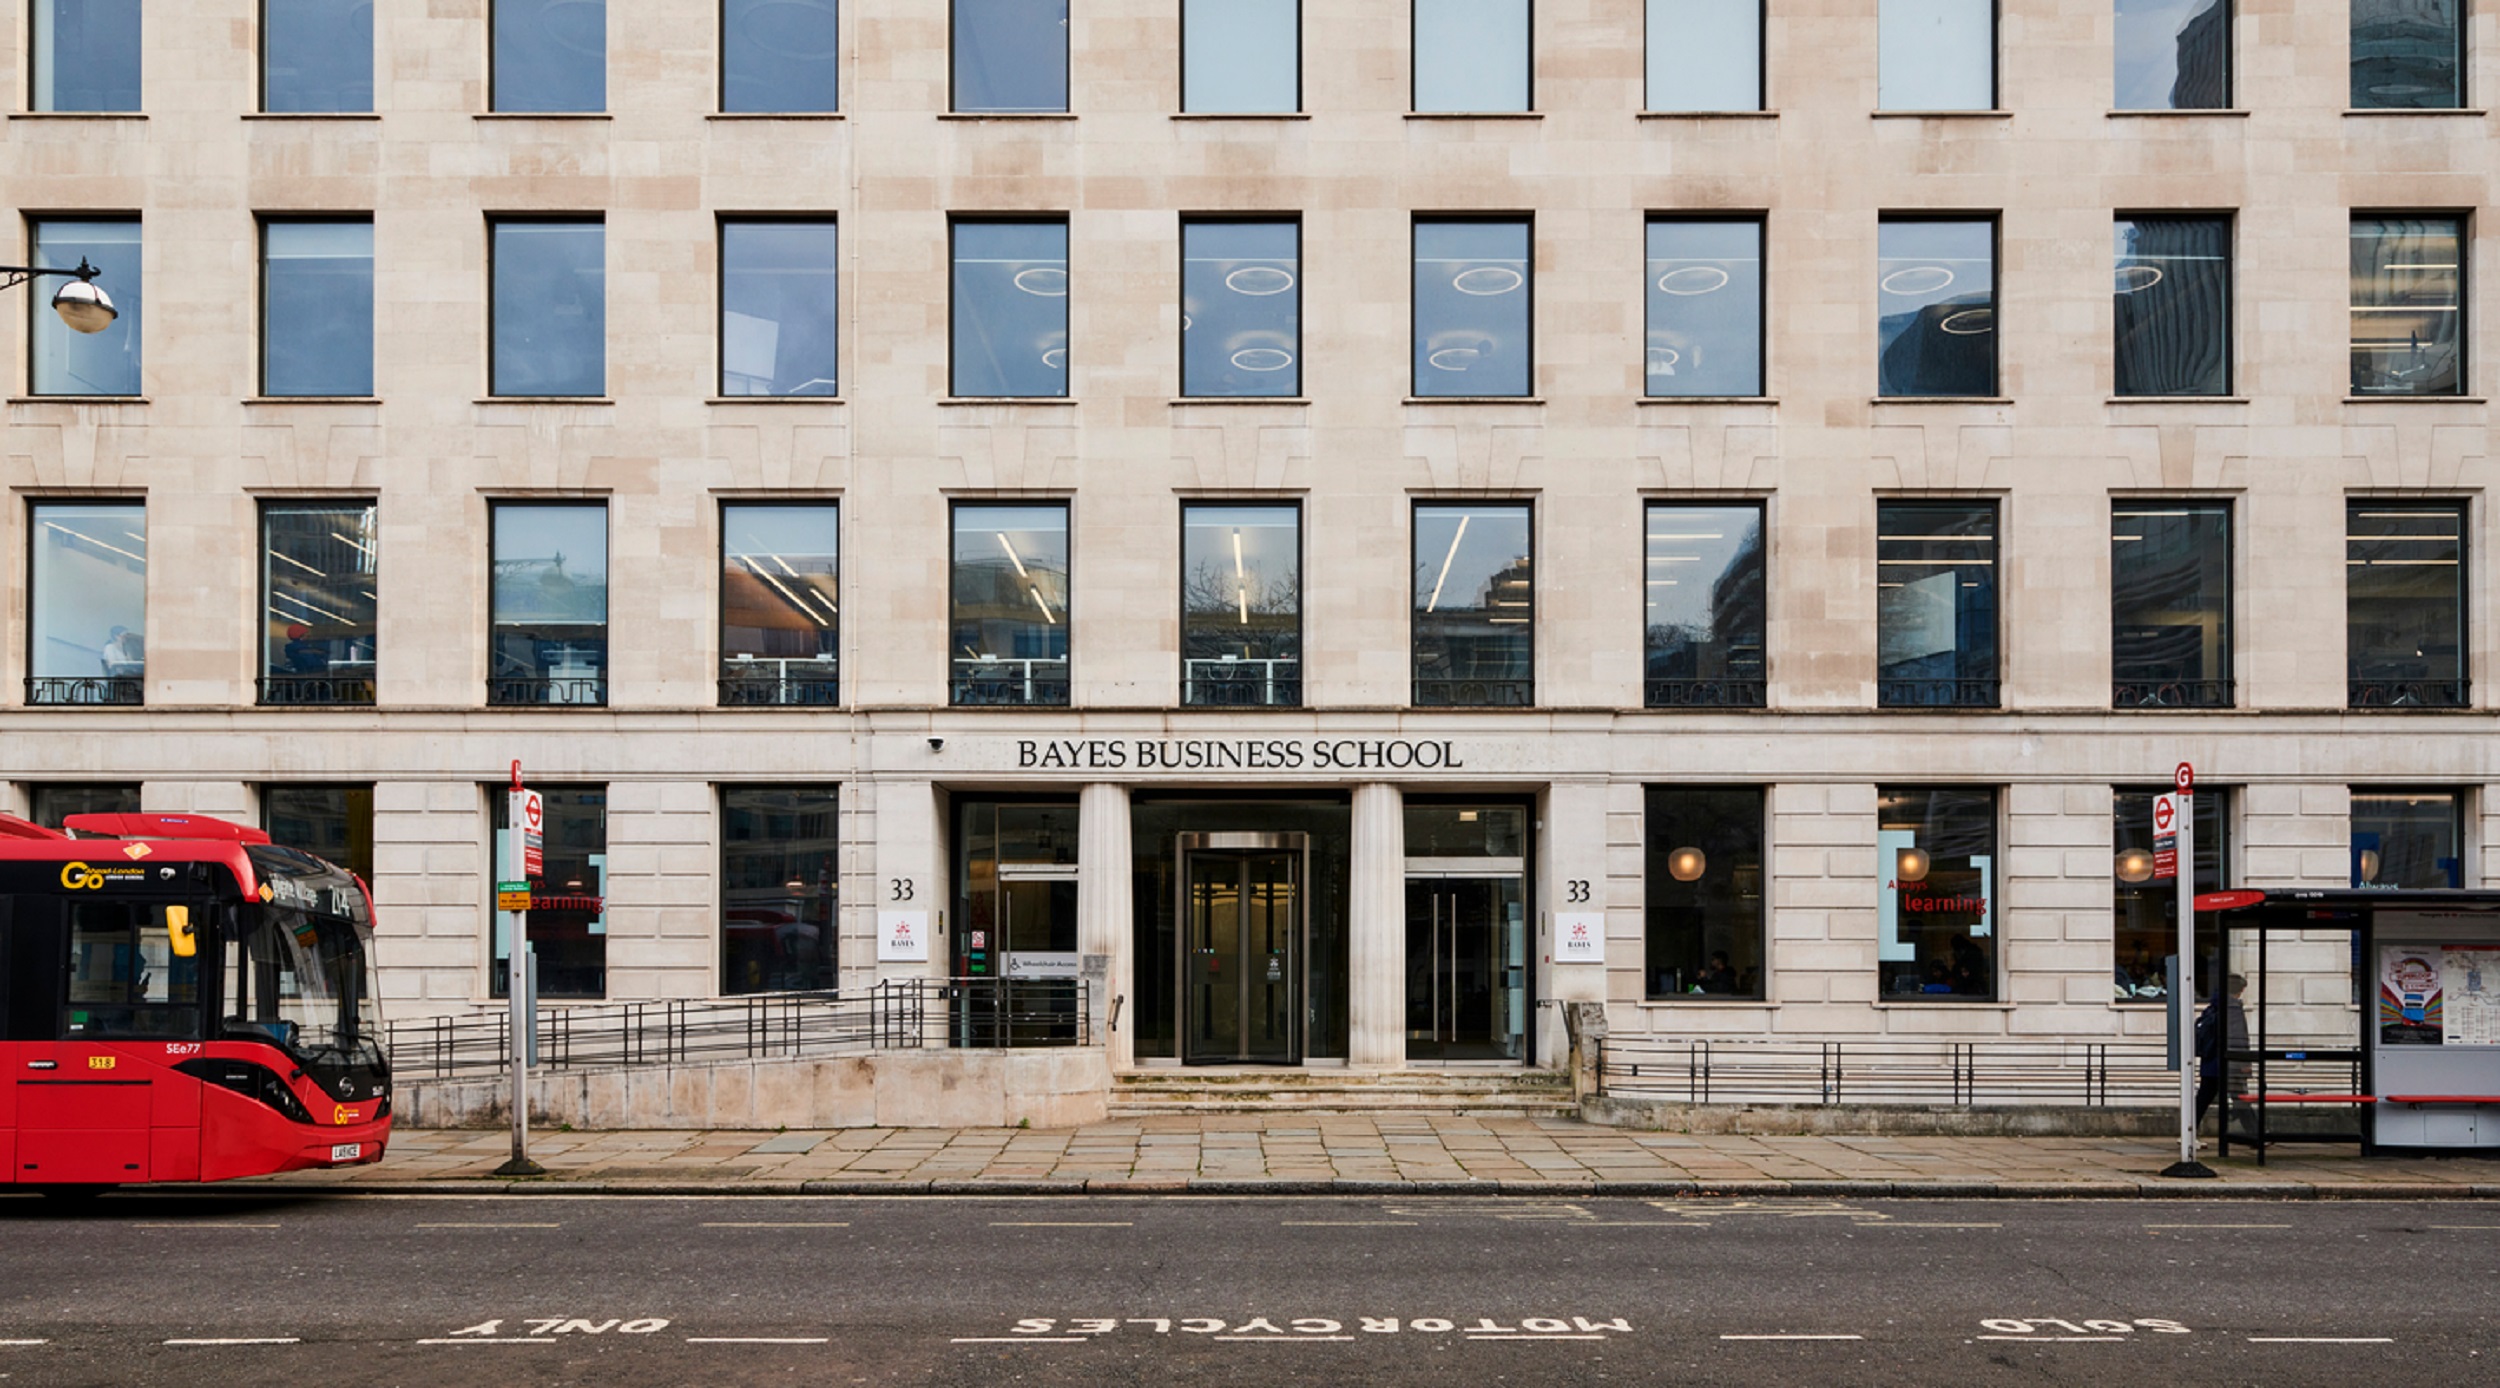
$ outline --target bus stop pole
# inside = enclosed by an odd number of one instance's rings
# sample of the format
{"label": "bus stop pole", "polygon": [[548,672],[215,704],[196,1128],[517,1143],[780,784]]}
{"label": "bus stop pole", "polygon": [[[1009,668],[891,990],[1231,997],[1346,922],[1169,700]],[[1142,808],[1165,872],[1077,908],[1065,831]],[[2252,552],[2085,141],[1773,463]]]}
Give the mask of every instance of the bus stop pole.
{"label": "bus stop pole", "polygon": [[[2179,1121],[2180,1160],[2160,1173],[2169,1178],[2213,1178],[2218,1174],[2198,1160],[2195,1097],[2201,1069],[2196,1052],[2196,980],[2194,816],[2190,789],[2184,784],[2175,793],[2176,874],[2178,937],[2177,1005],[2175,1009],[2180,1063]],[[2223,1112],[2229,1112],[2227,1094]]]}
{"label": "bus stop pole", "polygon": [[[544,1175],[544,1168],[528,1156],[528,1105],[532,1010],[531,957],[527,940],[527,911],[500,911],[507,943],[507,992],[509,1005],[511,1144],[511,1158],[494,1173],[503,1176]],[[517,760],[507,798],[506,832],[501,836],[498,882],[522,880],[524,860],[524,789]]]}

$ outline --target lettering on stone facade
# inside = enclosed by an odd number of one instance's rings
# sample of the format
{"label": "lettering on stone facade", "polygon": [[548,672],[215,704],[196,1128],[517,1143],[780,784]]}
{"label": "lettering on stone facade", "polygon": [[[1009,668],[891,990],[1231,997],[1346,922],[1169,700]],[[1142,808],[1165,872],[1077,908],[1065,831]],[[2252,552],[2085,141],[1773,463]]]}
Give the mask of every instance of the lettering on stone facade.
{"label": "lettering on stone facade", "polygon": [[1284,739],[1087,739],[1021,739],[1016,742],[1016,769],[1087,771],[1293,771],[1458,770],[1466,766],[1451,740],[1337,738],[1306,740]]}

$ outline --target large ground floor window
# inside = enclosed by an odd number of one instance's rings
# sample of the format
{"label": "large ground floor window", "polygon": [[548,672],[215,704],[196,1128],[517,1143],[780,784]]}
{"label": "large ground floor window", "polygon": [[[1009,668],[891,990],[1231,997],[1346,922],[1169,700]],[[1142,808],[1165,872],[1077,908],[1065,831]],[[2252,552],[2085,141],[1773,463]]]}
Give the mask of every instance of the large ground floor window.
{"label": "large ground floor window", "polygon": [[1651,786],[1645,789],[1645,996],[1651,999],[1761,999],[1766,996],[1764,856],[1765,794],[1760,787]]}
{"label": "large ground floor window", "polygon": [[[534,904],[527,918],[528,941],[538,960],[538,994],[543,998],[602,998],[606,992],[607,787],[603,786],[533,786],[544,796],[544,871],[530,880]],[[490,979],[491,996],[508,997],[511,945],[502,914],[496,911]],[[496,859],[500,862],[507,801],[502,786],[489,786]],[[516,865],[509,880],[520,878]]]}
{"label": "large ground floor window", "polygon": [[731,786],[722,788],[721,924],[722,994],[831,989],[836,988],[839,855],[839,799],[836,787]]}
{"label": "large ground floor window", "polygon": [[1879,788],[1877,959],[1883,1001],[1994,1001],[1997,996],[1997,841],[1996,794],[1988,788]]}

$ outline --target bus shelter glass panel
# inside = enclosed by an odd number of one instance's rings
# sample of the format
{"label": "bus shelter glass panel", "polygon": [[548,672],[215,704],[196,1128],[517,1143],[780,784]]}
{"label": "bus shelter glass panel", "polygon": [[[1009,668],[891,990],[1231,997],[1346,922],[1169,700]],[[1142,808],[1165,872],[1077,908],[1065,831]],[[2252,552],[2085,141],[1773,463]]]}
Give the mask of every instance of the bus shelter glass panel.
{"label": "bus shelter glass panel", "polygon": [[263,506],[263,582],[261,702],[265,704],[369,704],[374,702],[377,652],[378,544],[377,508],[373,502],[271,502]]}
{"label": "bus shelter glass panel", "polygon": [[736,786],[722,789],[721,929],[722,993],[833,990],[837,985],[840,823],[838,791],[832,787]]}
{"label": "bus shelter glass panel", "polygon": [[606,509],[603,505],[501,504],[493,508],[489,704],[603,704],[606,700],[608,582]]}
{"label": "bus shelter glass panel", "polygon": [[2351,390],[2354,395],[2454,395],[2464,393],[2465,245],[2462,220],[2453,217],[2354,215],[2350,243]]}
{"label": "bus shelter glass panel", "polygon": [[2356,888],[2412,889],[2463,888],[2464,796],[2456,791],[2354,788],[2350,804],[2351,885]]}
{"label": "bus shelter glass panel", "polygon": [[[538,991],[542,998],[600,998],[606,994],[607,885],[606,786],[530,786],[543,795],[544,825],[543,873],[532,881],[532,908],[527,914],[527,938],[538,960]],[[507,997],[511,945],[504,913],[490,910],[494,933],[490,977],[491,996]],[[491,805],[497,862],[502,861],[508,795],[502,784],[485,787]],[[507,867],[512,881],[522,877],[517,868]]]}
{"label": "bus shelter glass panel", "polygon": [[2348,706],[2356,708],[2456,708],[2467,706],[2470,674],[2466,661],[2466,511],[2460,503],[2355,499],[2346,505],[2346,546]]}
{"label": "bus shelter glass panel", "polygon": [[2232,0],[2114,0],[2115,27],[2113,108],[2123,110],[2221,109],[2231,104]]}
{"label": "bus shelter glass panel", "polygon": [[1878,504],[1878,704],[1882,707],[1996,707],[1998,699],[1996,506],[1988,502],[1883,502]]}
{"label": "bus shelter glass panel", "polygon": [[[2178,880],[2155,876],[2154,801],[2170,787],[2116,788],[2113,793],[2114,863],[2113,1000],[2122,1003],[2161,1003],[2167,998],[2170,958],[2177,952]],[[2228,794],[2222,789],[2199,784],[2190,799],[2193,819],[2194,893],[2226,890],[2230,852]],[[2221,925],[2219,916],[2198,914],[2196,974],[2205,993],[2221,975]]]}
{"label": "bus shelter glass panel", "polygon": [[2227,708],[2233,705],[2230,561],[2231,555],[2230,505],[2225,502],[2157,500],[2117,502],[2112,507],[2112,650],[2113,708]]}
{"label": "bus shelter glass panel", "polygon": [[1656,397],[1760,396],[1763,392],[1763,338],[1762,221],[1752,218],[1734,219],[1652,219],[1647,225],[1646,269],[1647,337],[1644,373],[1646,394]]}
{"label": "bus shelter glass panel", "polygon": [[1534,604],[1532,513],[1528,504],[1464,504],[1420,503],[1415,507],[1412,603],[1413,702],[1419,706],[1525,706],[1533,703],[1533,626]]}
{"label": "bus shelter glass panel", "polygon": [[2463,0],[2350,0],[2350,106],[2357,109],[2415,109],[2456,108],[2464,105],[2465,40]]}
{"label": "bus shelter glass panel", "polygon": [[2131,217],[2116,219],[2113,274],[2114,390],[2120,396],[2225,395],[2231,387],[2231,222],[2221,217]]}
{"label": "bus shelter glass panel", "polygon": [[1762,8],[1758,0],[1646,0],[1646,36],[1645,109],[1660,112],[1749,111],[1763,108]]}
{"label": "bus shelter glass panel", "polygon": [[1300,636],[1300,510],[1295,504],[1190,503],[1183,506],[1183,704],[1194,706],[1286,707],[1301,703]]}
{"label": "bus shelter glass panel", "polygon": [[1069,110],[1069,6],[1067,0],[953,0],[952,21],[953,67],[953,111],[965,113],[1008,114],[1062,113]]}
{"label": "bus shelter glass panel", "polygon": [[726,113],[757,114],[829,113],[838,110],[839,40],[837,0],[722,0],[722,37],[721,110]]}
{"label": "bus shelter glass panel", "polygon": [[31,393],[40,396],[142,396],[142,356],[146,304],[142,271],[142,229],[139,221],[44,219],[32,223],[31,252],[35,266],[69,269],[86,262],[102,272],[94,283],[110,297],[118,317],[100,333],[81,333],[69,327],[49,305],[61,281],[51,278],[31,287],[25,297],[31,325]]}
{"label": "bus shelter glass panel", "polygon": [[1996,393],[1998,376],[1993,278],[1995,224],[1986,220],[1887,219],[1878,228],[1878,394],[1887,397],[1990,397]]}
{"label": "bus shelter glass panel", "polygon": [[1182,0],[1182,111],[1193,113],[1248,114],[1294,113],[1300,109],[1300,0]]}
{"label": "bus shelter glass panel", "polygon": [[374,38],[372,0],[261,0],[262,111],[273,113],[363,113],[373,111]]}
{"label": "bus shelter glass panel", "polygon": [[1759,1000],[1766,996],[1764,839],[1765,793],[1758,787],[1651,786],[1645,790],[1645,996],[1652,1000]]}
{"label": "bus shelter glass panel", "polygon": [[491,110],[510,113],[596,113],[606,110],[607,0],[491,0]]}
{"label": "bus shelter glass panel", "polygon": [[142,702],[146,660],[148,540],[144,505],[112,502],[45,502],[30,507],[31,550],[28,694],[29,704],[136,704]]}
{"label": "bus shelter glass panel", "polygon": [[1476,220],[1418,219],[1413,228],[1412,391],[1418,397],[1512,397],[1532,394],[1532,229],[1526,219]]}
{"label": "bus shelter glass panel", "polygon": [[719,697],[724,705],[832,704],[839,701],[839,510],[834,503],[734,503],[722,507],[721,653]]}
{"label": "bus shelter glass panel", "polygon": [[1880,993],[1887,1001],[1990,1002],[1997,998],[1997,829],[1995,792],[1986,789],[1879,788],[1877,845],[1878,899],[1877,948]]}
{"label": "bus shelter glass panel", "polygon": [[1692,506],[1652,503],[1645,511],[1644,642],[1644,694],[1647,707],[1764,707],[1767,701],[1766,635],[1767,587],[1762,504],[1745,502]]}
{"label": "bus shelter glass panel", "polygon": [[1294,221],[1189,220],[1182,224],[1182,394],[1193,397],[1294,397],[1301,393],[1300,282],[1300,225]]}
{"label": "bus shelter glass panel", "polygon": [[1029,705],[1064,706],[1070,701],[1069,646],[1069,513],[1066,504],[961,505],[954,508],[950,627],[950,701],[957,706]]}

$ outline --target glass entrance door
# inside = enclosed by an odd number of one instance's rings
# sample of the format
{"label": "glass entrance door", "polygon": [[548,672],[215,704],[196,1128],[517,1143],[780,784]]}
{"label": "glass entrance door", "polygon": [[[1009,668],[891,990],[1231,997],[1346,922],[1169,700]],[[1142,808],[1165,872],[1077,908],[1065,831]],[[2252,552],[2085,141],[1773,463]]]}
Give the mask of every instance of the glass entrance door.
{"label": "glass entrance door", "polygon": [[[1186,1064],[1299,1064],[1302,1057],[1301,1003],[1304,979],[1301,856],[1299,848],[1183,849],[1182,1061]],[[1202,836],[1185,838],[1285,838],[1290,836]]]}
{"label": "glass entrance door", "polygon": [[1525,1060],[1528,963],[1524,882],[1520,877],[1410,876],[1407,883],[1407,1053],[1410,1060]]}

